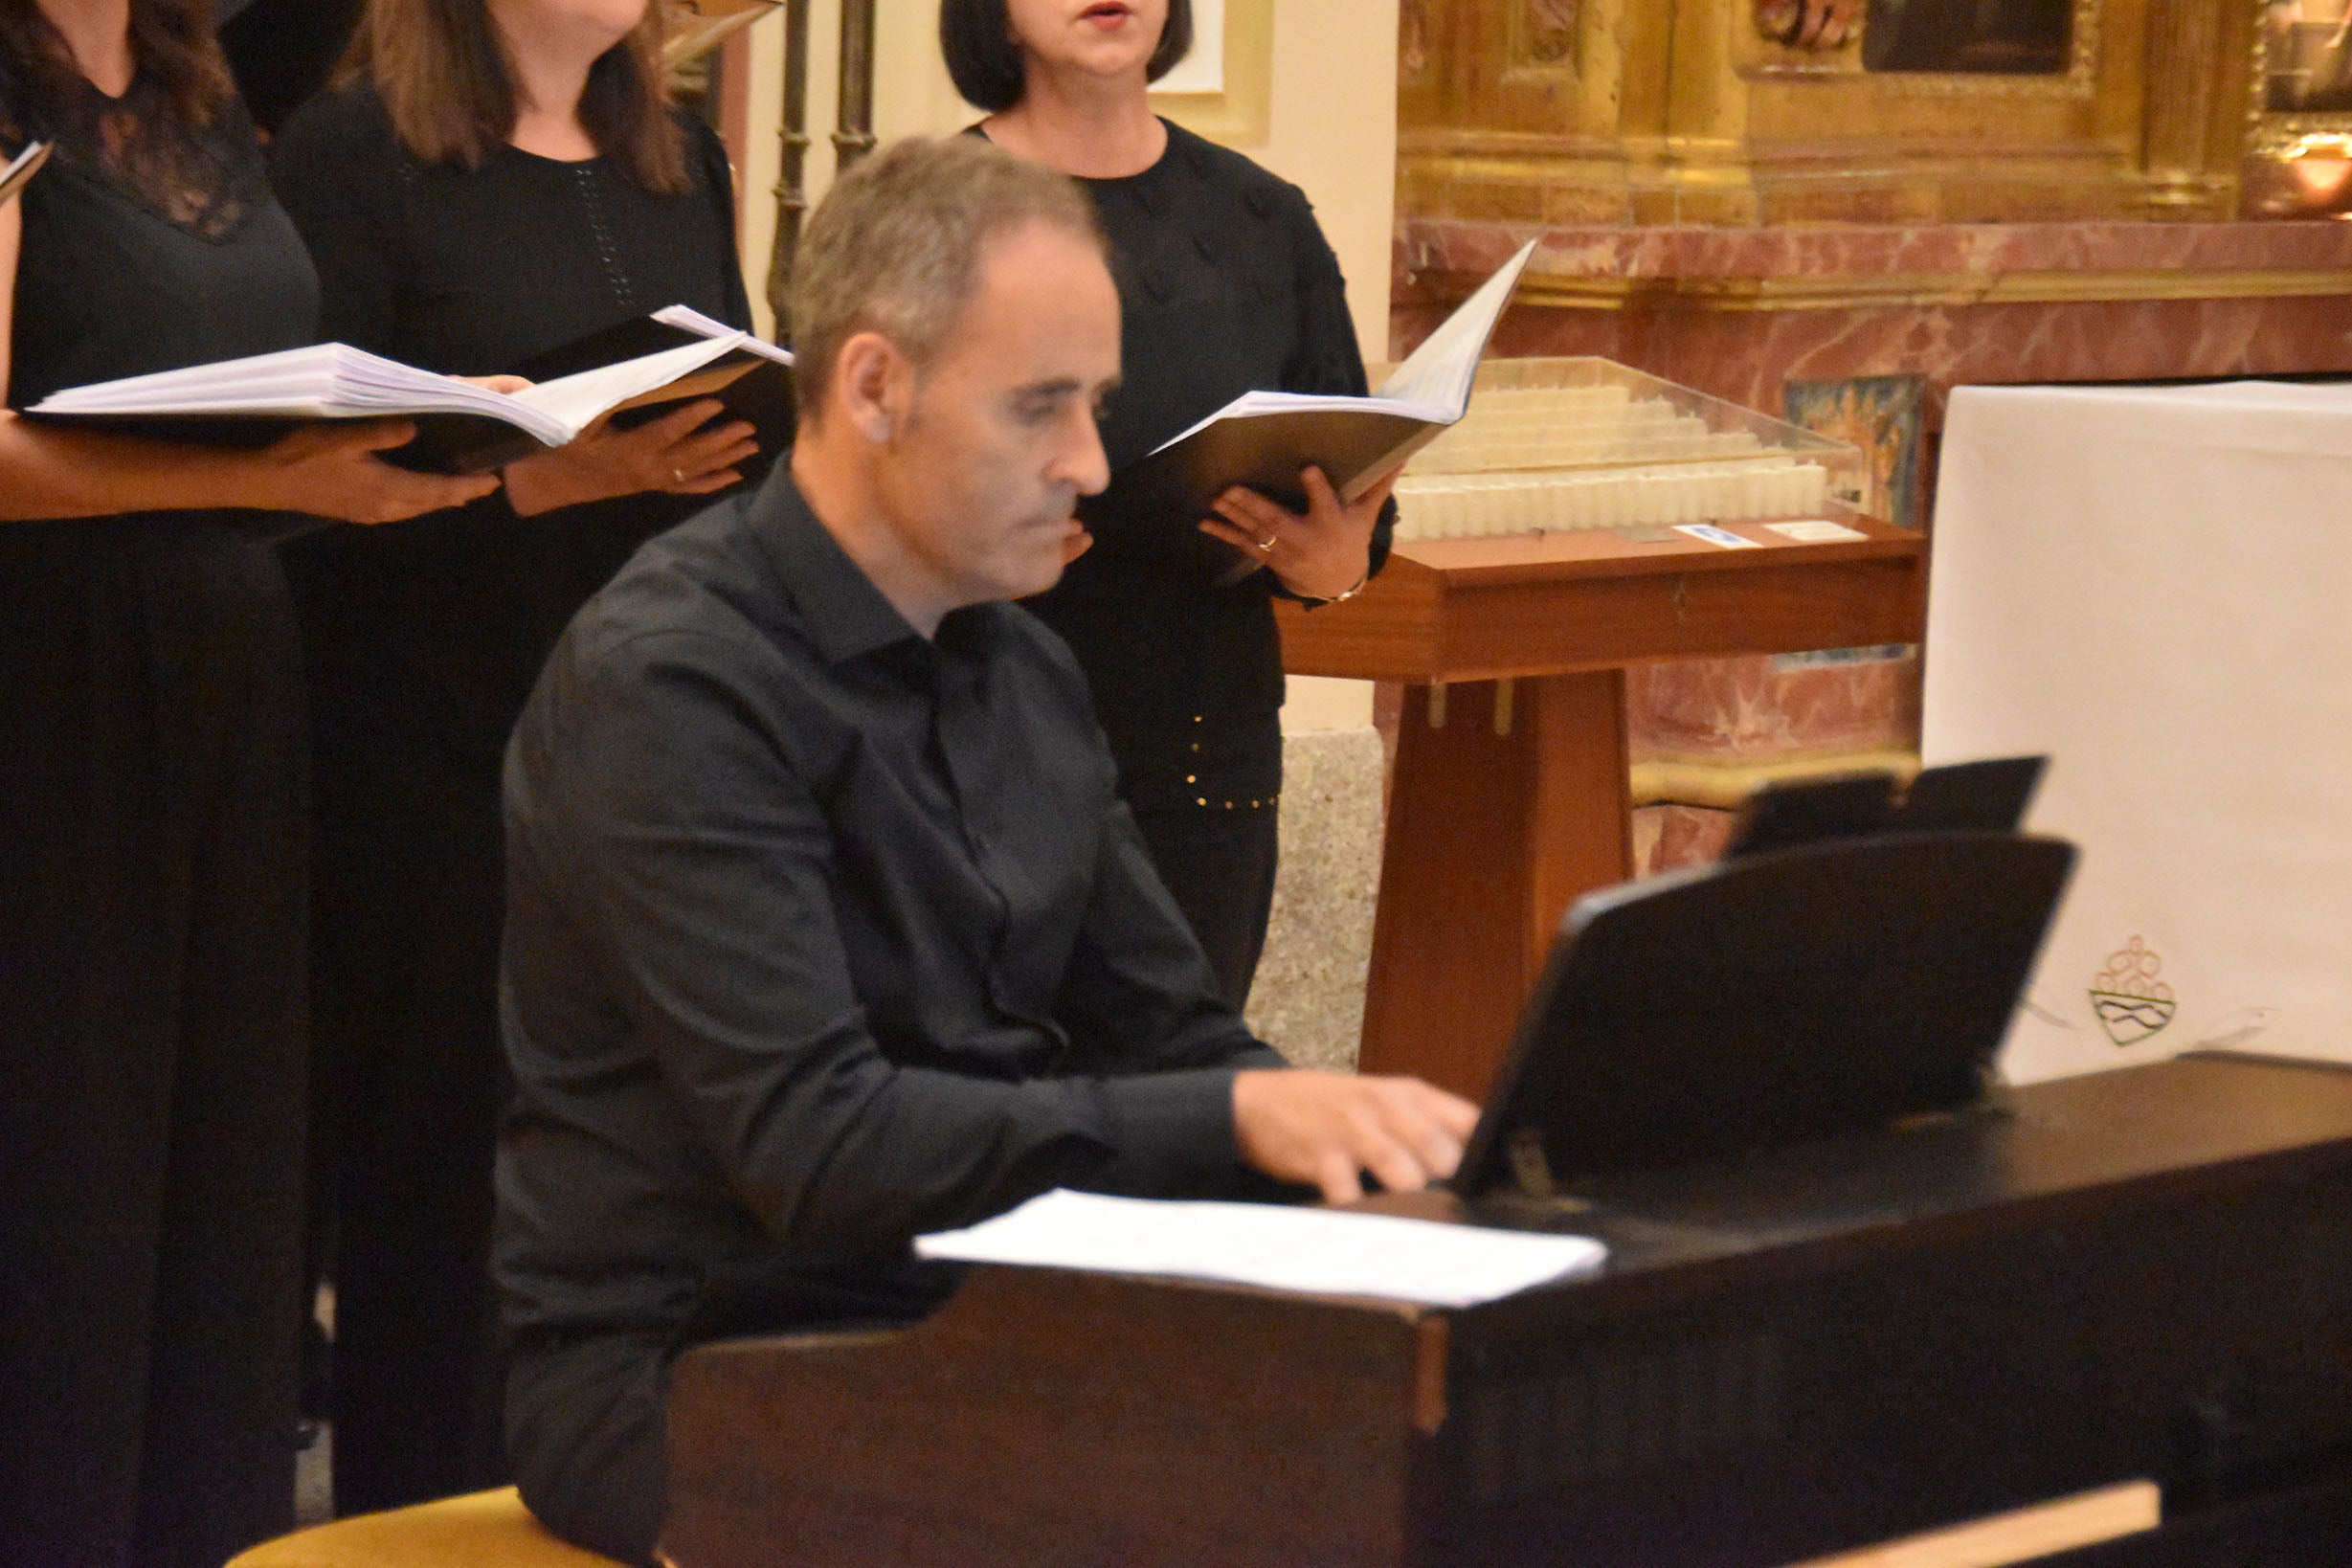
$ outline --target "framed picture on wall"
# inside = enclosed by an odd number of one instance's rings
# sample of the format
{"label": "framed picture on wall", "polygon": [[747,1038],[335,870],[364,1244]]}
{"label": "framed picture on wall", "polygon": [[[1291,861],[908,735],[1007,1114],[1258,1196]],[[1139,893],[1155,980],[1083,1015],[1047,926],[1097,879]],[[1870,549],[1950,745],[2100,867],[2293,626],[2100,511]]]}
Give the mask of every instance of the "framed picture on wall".
{"label": "framed picture on wall", "polygon": [[2339,215],[2352,209],[2352,0],[2255,0],[2257,18],[2245,180],[2245,205],[2250,213],[2286,216]]}
{"label": "framed picture on wall", "polygon": [[2329,114],[2352,112],[2352,0],[2265,0],[2263,11],[2259,92],[2264,111],[2273,114]]}

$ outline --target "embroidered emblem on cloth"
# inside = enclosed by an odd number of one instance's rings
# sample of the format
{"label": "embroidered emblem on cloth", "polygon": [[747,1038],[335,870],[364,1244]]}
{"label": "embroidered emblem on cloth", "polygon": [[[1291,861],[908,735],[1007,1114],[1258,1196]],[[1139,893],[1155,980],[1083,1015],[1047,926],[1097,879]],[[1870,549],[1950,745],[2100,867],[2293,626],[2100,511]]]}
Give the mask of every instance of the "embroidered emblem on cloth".
{"label": "embroidered emblem on cloth", "polygon": [[2173,1019],[2178,1005],[2171,987],[2158,977],[2162,961],[2136,933],[2123,948],[2111,954],[2093,980],[2089,992],[2093,1008],[2108,1037],[2119,1048],[2141,1042],[2165,1028]]}

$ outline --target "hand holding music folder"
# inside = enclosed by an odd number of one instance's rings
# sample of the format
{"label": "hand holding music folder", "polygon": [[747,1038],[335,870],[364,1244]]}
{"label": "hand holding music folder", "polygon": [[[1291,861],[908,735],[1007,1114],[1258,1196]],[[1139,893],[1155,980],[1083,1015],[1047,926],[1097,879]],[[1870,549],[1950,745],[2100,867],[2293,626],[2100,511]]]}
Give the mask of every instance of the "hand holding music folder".
{"label": "hand holding music folder", "polygon": [[788,353],[678,305],[640,323],[629,323],[569,347],[593,351],[596,343],[664,344],[616,361],[592,359],[569,372],[512,392],[498,392],[334,343],[69,389],[26,411],[30,416],[70,420],[80,426],[199,443],[258,446],[309,420],[404,417],[418,425],[415,440],[384,456],[406,467],[456,473],[482,472],[537,450],[564,445],[601,417],[708,396],[742,403],[748,390],[772,421],[775,405],[789,406]]}
{"label": "hand holding music folder", "polygon": [[[1254,489],[1296,511],[1306,507],[1300,474],[1307,466],[1320,467],[1343,502],[1352,502],[1464,415],[1484,347],[1534,248],[1531,240],[1490,277],[1369,396],[1249,391],[1113,476],[1099,509],[1118,516],[1166,518],[1191,536],[1194,521],[1209,516],[1215,498],[1235,484]],[[1237,555],[1229,546],[1193,534],[1198,548],[1214,552],[1220,571]]]}
{"label": "hand holding music folder", "polygon": [[51,143],[33,142],[28,144],[0,169],[0,206],[13,199],[46,161],[51,152]]}

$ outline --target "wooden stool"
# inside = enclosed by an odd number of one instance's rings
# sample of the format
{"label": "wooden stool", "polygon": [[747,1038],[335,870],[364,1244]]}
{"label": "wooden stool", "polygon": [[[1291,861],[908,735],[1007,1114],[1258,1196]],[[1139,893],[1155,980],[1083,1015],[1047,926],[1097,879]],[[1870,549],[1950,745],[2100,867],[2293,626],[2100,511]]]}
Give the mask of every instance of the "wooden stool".
{"label": "wooden stool", "polygon": [[527,1511],[515,1489],[509,1487],[332,1521],[263,1543],[233,1558],[226,1568],[623,1568],[616,1560],[570,1545],[547,1531]]}

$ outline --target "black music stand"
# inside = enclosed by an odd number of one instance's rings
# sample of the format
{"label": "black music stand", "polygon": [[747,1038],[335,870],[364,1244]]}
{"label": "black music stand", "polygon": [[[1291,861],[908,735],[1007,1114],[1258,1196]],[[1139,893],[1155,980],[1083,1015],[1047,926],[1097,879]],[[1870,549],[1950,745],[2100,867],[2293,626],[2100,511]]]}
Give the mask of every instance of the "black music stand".
{"label": "black music stand", "polygon": [[1833,839],[1900,831],[2017,830],[2048,763],[2045,756],[2026,755],[1924,768],[1903,786],[1892,773],[1869,772],[1764,787],[1750,795],[1739,808],[1723,858],[1729,859]]}
{"label": "black music stand", "polygon": [[1719,1158],[1738,1152],[1880,1127],[1908,1116],[1962,1109],[1978,1101],[2074,860],[2072,844],[1999,829],[1912,827],[1895,812],[1893,831],[1836,831],[1820,840],[1748,852],[1714,865],[1602,890],[1572,906],[1453,1185],[1467,1198],[1503,1193],[1554,1197],[1583,1177]]}

